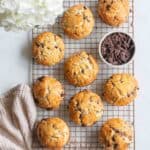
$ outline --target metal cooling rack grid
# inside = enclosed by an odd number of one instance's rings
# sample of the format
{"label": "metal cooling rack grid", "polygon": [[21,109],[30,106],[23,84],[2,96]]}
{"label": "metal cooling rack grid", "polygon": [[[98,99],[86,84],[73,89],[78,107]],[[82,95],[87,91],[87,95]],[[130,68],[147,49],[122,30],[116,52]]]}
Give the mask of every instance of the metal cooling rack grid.
{"label": "metal cooling rack grid", "polygon": [[[100,61],[98,53],[98,45],[99,41],[104,34],[110,31],[115,30],[120,30],[129,33],[132,37],[134,33],[133,22],[133,0],[130,0],[130,7],[131,9],[129,17],[129,21],[118,28],[113,28],[101,22],[96,12],[96,8],[97,2],[96,0],[64,0],[64,7],[67,8],[75,4],[82,3],[91,8],[94,14],[95,18],[95,27],[93,32],[90,36],[85,39],[77,41],[69,39],[63,32],[60,23],[60,17],[54,26],[46,26],[38,27],[34,28],[32,34],[34,39],[39,33],[46,31],[50,31],[55,33],[61,36],[64,40],[66,48],[65,52],[65,56],[64,60],[60,63],[54,66],[50,67],[46,67],[38,65],[32,60],[32,79],[33,83],[38,77],[45,75],[49,75],[56,78],[64,85],[65,91],[65,96],[64,101],[58,110],[53,111],[49,111],[42,109],[38,108],[38,119],[36,120],[41,120],[42,118],[54,116],[58,116],[66,121],[70,128],[70,142],[65,146],[64,150],[98,150],[103,149],[98,141],[98,132],[101,126],[104,122],[110,118],[116,117],[120,117],[130,122],[134,125],[134,103],[130,105],[124,107],[120,107],[112,106],[106,103],[105,103],[105,108],[104,113],[102,119],[98,122],[92,127],[80,127],[76,125],[69,119],[67,105],[68,107],[68,102],[73,95],[78,92],[84,89],[89,89],[101,95],[102,87],[103,83],[114,73],[122,73],[122,72],[134,74],[134,62],[124,67],[120,68],[112,68],[101,62]],[[93,84],[86,87],[80,88],[76,88],[68,83],[64,78],[64,73],[63,68],[65,59],[75,52],[77,52],[80,50],[85,50],[94,56],[97,60],[101,69],[97,78]],[[33,149],[42,150],[46,148],[41,147],[38,142],[35,135],[33,143]],[[135,150],[135,141],[130,145],[130,150]]]}

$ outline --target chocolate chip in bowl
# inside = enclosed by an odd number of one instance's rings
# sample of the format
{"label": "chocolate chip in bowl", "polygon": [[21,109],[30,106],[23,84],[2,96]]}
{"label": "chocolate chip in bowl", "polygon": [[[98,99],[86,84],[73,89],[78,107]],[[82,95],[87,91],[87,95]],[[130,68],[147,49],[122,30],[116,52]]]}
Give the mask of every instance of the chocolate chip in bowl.
{"label": "chocolate chip in bowl", "polygon": [[102,60],[107,64],[114,67],[119,67],[127,64],[131,62],[133,59],[135,52],[135,45],[134,41],[131,37],[131,36],[126,33],[122,32],[112,32],[105,35],[100,42],[99,47],[99,53]]}

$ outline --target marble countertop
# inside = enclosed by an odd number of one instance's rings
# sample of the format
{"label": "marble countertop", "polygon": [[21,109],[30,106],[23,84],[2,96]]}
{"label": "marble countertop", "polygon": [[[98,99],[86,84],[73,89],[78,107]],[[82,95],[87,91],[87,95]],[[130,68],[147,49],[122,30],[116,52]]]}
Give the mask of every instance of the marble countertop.
{"label": "marble countertop", "polygon": [[[136,103],[135,107],[135,111],[136,143],[136,150],[149,150],[150,144],[149,136],[150,134],[150,116],[149,118],[150,110],[150,72],[150,17],[149,13],[150,7],[150,1],[146,0],[142,1],[136,1],[135,4],[135,39],[137,47],[137,52],[135,58],[135,75],[139,81],[140,87],[140,93],[138,98],[135,103]],[[30,46],[31,46],[29,38],[29,33],[25,32],[20,33],[6,32],[2,29],[0,29],[0,71],[0,93],[2,93],[8,89],[12,87],[18,83],[29,83],[30,71],[31,51]]]}

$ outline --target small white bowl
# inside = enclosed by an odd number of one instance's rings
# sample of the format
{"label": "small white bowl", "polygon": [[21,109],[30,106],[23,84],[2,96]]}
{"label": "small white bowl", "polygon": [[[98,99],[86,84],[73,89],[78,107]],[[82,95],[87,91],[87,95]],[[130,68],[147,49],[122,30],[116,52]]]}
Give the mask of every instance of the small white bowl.
{"label": "small white bowl", "polygon": [[[111,67],[119,68],[129,64],[132,62],[135,54],[136,48],[135,41],[134,40],[128,33],[120,31],[111,31],[113,32],[109,32],[105,34],[102,38],[99,43],[99,55],[102,61],[106,64]],[[134,46],[135,47],[134,50],[133,54],[130,60],[127,62],[123,64],[117,65],[112,64],[105,60],[105,59],[102,54],[101,49],[102,44],[106,37],[114,33],[122,33],[127,35],[133,40]]]}

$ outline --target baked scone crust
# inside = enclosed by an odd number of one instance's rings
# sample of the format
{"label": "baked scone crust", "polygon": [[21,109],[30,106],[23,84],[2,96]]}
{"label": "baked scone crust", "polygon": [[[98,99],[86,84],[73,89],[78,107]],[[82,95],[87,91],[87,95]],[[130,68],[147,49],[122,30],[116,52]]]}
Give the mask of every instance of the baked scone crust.
{"label": "baked scone crust", "polygon": [[69,127],[67,125],[62,119],[58,118],[45,118],[47,119],[42,119],[37,125],[37,126],[36,130],[38,139],[43,146],[45,146],[49,148],[56,149],[60,149],[65,145],[68,143],[70,134],[69,131]]}
{"label": "baked scone crust", "polygon": [[43,76],[43,77],[37,79],[37,80],[33,85],[33,92],[34,98],[38,106],[42,108],[51,109],[55,109],[59,108],[60,105],[63,99],[64,95],[64,89],[60,82],[54,78],[52,77],[47,76]]}
{"label": "baked scone crust", "polygon": [[102,116],[104,107],[101,98],[97,94],[89,90],[84,90],[78,93],[73,96],[69,103],[69,112],[71,120],[75,122],[76,124],[84,126],[92,126],[95,122],[99,121]]}
{"label": "baked scone crust", "polygon": [[69,8],[64,14],[62,20],[62,26],[64,30],[64,31],[70,38],[75,39],[80,39],[84,38],[89,35],[92,31],[94,26],[94,18],[92,13],[90,9],[84,5],[82,4],[78,4]]}
{"label": "baked scone crust", "polygon": [[109,119],[109,120],[105,122],[100,130],[99,135],[99,140],[101,144],[103,144],[105,150],[128,150],[128,145],[132,142],[133,136],[133,129],[132,125],[123,120],[124,119],[118,118],[112,118],[114,119]]}
{"label": "baked scone crust", "polygon": [[40,34],[33,40],[32,49],[32,53],[33,57],[38,64],[40,64],[48,66],[54,65],[60,62],[64,57],[64,50],[65,48],[63,40],[60,37],[53,33],[49,32],[45,32]]}
{"label": "baked scone crust", "polygon": [[119,106],[123,106],[127,105],[132,102],[136,98],[138,89],[138,84],[136,79],[131,74],[127,74],[121,73],[123,74],[115,74],[110,77],[106,82],[104,85],[103,92],[104,99],[109,103],[113,105]]}
{"label": "baked scone crust", "polygon": [[125,22],[126,22],[127,19],[129,15],[129,1],[127,0],[99,0],[98,9],[98,13],[100,17],[105,23],[110,25],[113,26],[118,26]]}
{"label": "baked scone crust", "polygon": [[97,63],[93,56],[89,54],[84,51],[83,51],[76,53],[68,58],[65,63],[65,67],[64,68],[65,72],[65,76],[68,81],[72,84],[79,87],[86,86],[90,84],[96,79],[98,72],[99,68]]}

